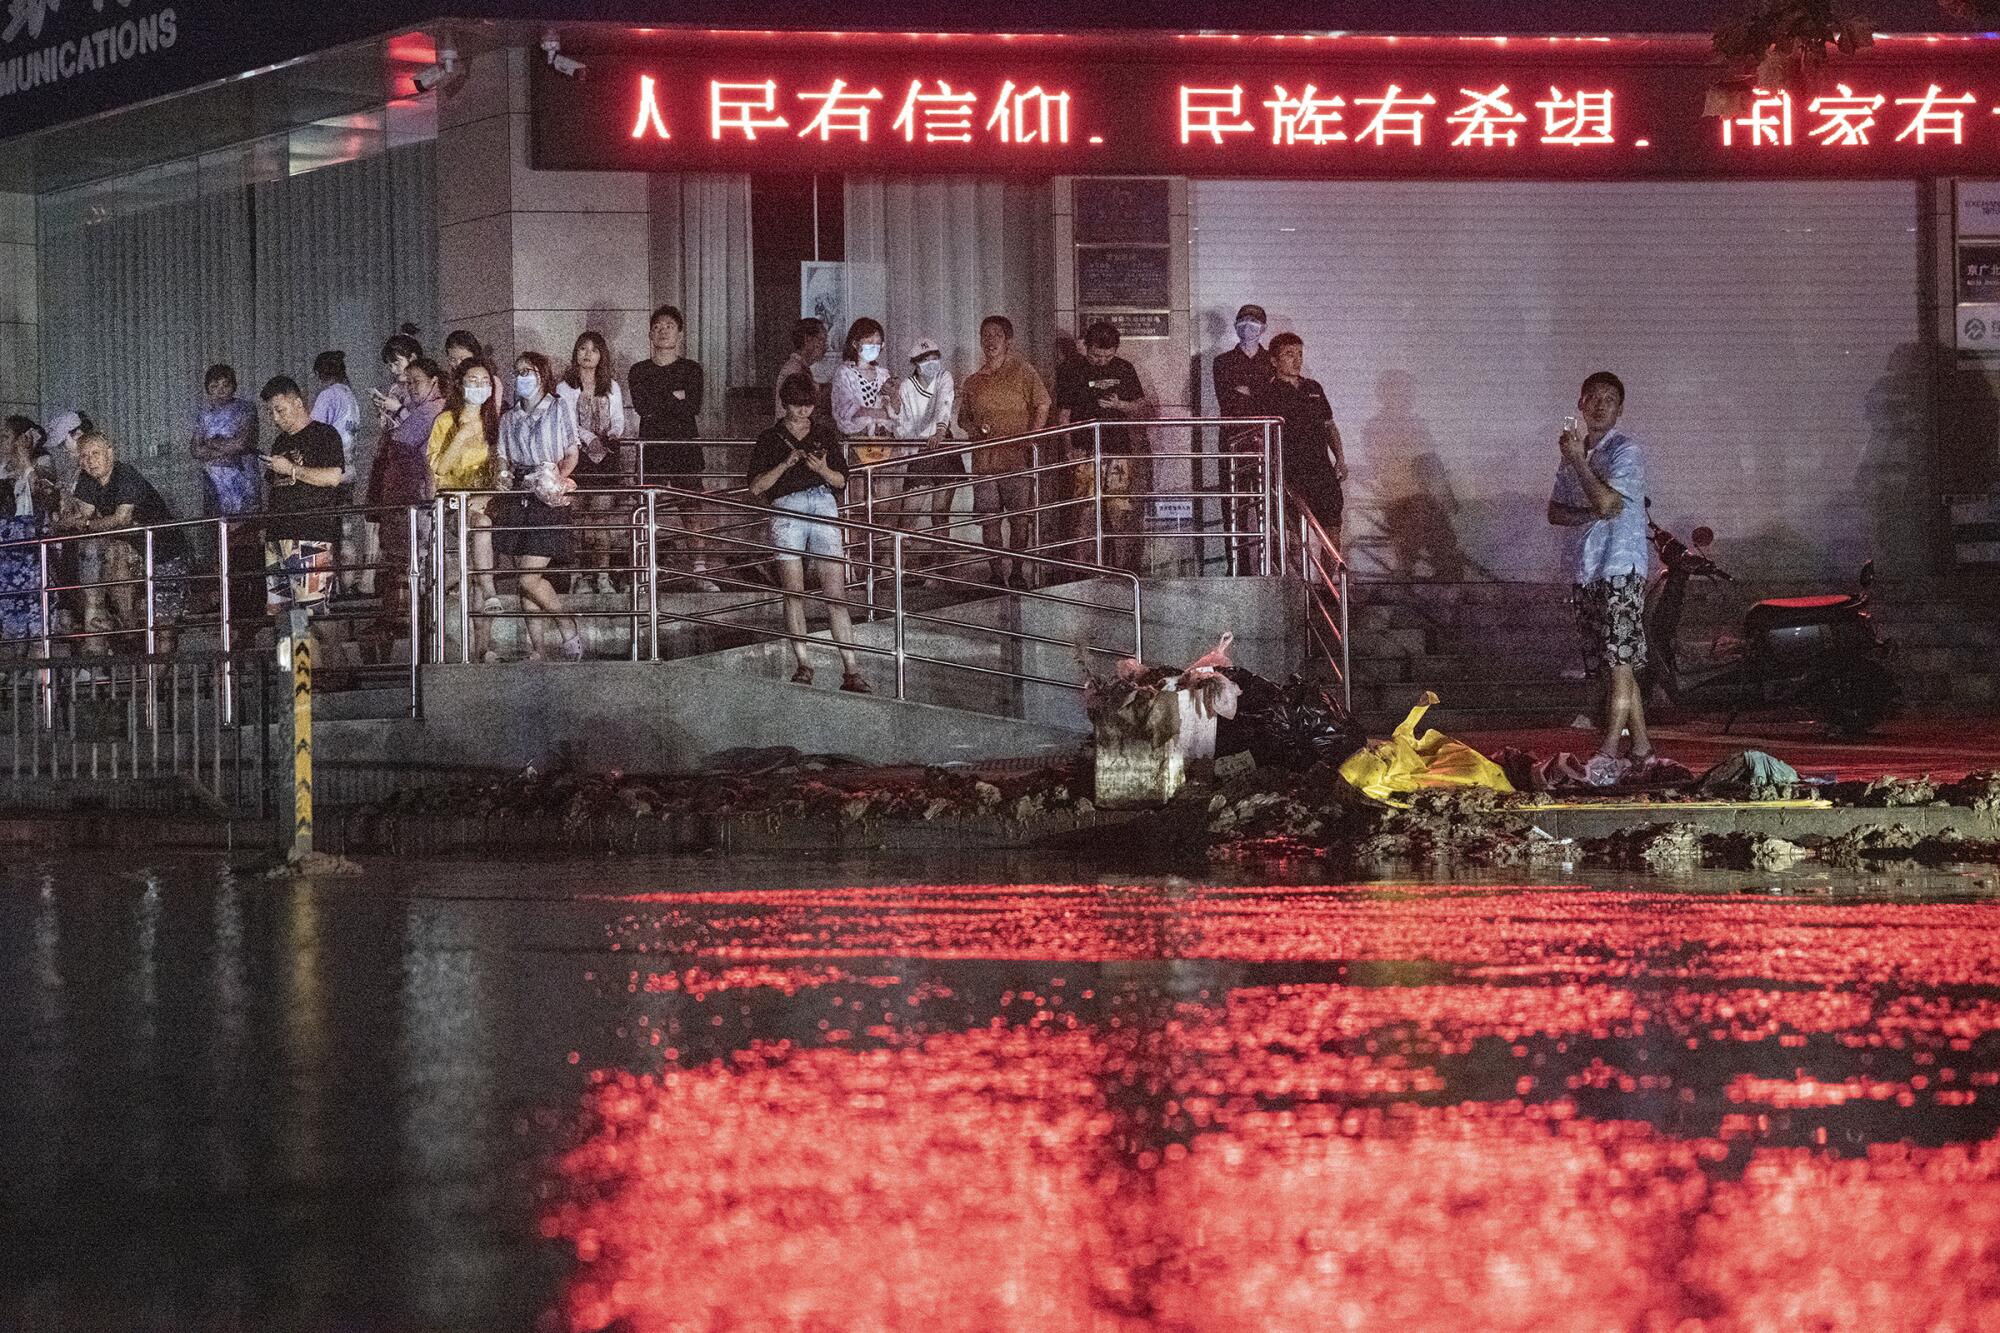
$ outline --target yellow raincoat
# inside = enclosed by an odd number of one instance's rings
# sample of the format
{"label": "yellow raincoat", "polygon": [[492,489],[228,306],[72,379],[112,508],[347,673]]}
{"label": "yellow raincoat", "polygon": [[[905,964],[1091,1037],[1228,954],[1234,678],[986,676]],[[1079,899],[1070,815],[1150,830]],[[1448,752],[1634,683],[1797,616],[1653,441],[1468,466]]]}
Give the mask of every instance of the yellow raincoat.
{"label": "yellow raincoat", "polygon": [[1368,797],[1401,808],[1408,803],[1391,798],[1427,787],[1478,786],[1509,794],[1515,791],[1499,766],[1475,750],[1432,729],[1418,739],[1414,731],[1428,709],[1439,701],[1435,693],[1427,692],[1398,726],[1388,741],[1372,744],[1350,757],[1340,768],[1340,776]]}

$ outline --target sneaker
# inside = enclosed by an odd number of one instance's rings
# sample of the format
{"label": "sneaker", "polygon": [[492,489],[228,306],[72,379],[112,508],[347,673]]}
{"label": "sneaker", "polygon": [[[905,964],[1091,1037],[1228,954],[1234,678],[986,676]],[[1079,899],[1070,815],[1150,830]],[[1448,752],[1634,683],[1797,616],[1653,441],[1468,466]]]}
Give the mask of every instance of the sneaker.
{"label": "sneaker", "polygon": [[808,665],[801,664],[796,669],[791,677],[791,683],[809,686],[813,684],[814,674],[813,669]]}
{"label": "sneaker", "polygon": [[561,656],[566,661],[576,662],[584,659],[586,650],[584,641],[580,635],[572,635],[564,638],[561,650]]}
{"label": "sneaker", "polygon": [[872,690],[863,677],[857,672],[844,673],[840,689],[845,692],[860,694],[871,694]]}

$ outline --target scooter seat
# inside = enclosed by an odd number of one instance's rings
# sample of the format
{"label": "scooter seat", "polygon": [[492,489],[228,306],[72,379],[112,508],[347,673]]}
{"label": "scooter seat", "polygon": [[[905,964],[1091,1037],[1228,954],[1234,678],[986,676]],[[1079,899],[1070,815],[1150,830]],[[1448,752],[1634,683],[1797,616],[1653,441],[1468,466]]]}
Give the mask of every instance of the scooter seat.
{"label": "scooter seat", "polygon": [[1851,621],[1868,605],[1866,597],[1842,595],[1819,596],[1773,599],[1759,602],[1750,609],[1745,618],[1746,638],[1755,639],[1774,631],[1788,631],[1843,624]]}

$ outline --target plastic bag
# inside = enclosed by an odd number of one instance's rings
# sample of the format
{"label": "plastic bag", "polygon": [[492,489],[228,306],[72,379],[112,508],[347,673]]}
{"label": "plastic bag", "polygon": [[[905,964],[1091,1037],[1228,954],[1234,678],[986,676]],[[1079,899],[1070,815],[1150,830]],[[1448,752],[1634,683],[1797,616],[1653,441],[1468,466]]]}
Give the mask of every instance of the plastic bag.
{"label": "plastic bag", "polygon": [[1295,676],[1283,686],[1247,670],[1228,665],[1215,673],[1238,688],[1233,718],[1218,711],[1217,756],[1249,753],[1258,768],[1307,769],[1320,762],[1335,766],[1366,744],[1366,735],[1334,694]]}
{"label": "plastic bag", "polygon": [[1485,787],[1509,795],[1515,790],[1500,767],[1475,750],[1432,729],[1417,738],[1416,727],[1428,709],[1439,701],[1434,693],[1426,692],[1387,741],[1371,745],[1347,760],[1339,770],[1341,777],[1371,799],[1398,806],[1406,804],[1390,798],[1394,795],[1410,793],[1426,787]]}

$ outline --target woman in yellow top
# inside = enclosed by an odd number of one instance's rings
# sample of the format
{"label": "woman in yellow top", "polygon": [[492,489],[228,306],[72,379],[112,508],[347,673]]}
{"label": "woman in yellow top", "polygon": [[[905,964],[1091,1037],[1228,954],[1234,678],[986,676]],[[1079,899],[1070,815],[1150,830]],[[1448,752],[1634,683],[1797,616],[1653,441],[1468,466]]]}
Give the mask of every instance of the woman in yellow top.
{"label": "woman in yellow top", "polygon": [[[484,359],[474,358],[462,362],[454,376],[445,409],[438,415],[429,437],[427,452],[436,493],[492,489],[497,473],[494,448],[499,438],[499,414],[493,369]],[[501,611],[493,577],[494,557],[487,496],[472,496],[466,503],[470,565],[484,615],[473,620],[473,659],[488,660],[489,622],[483,617]]]}

